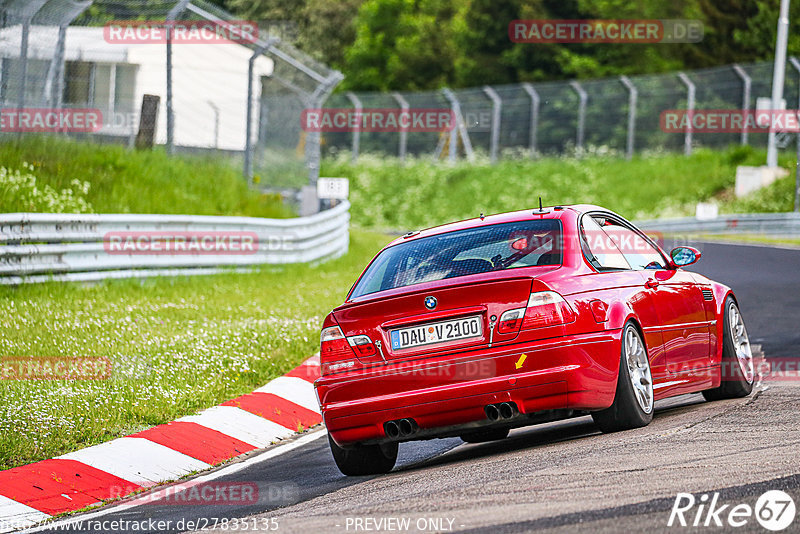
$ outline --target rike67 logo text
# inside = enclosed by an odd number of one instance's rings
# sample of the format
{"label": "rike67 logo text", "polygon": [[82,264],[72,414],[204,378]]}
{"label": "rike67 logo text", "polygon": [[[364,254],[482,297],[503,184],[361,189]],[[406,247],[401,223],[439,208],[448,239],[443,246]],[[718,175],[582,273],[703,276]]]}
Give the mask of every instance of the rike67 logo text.
{"label": "rike67 logo text", "polygon": [[793,523],[796,513],[796,506],[791,496],[781,490],[772,490],[764,493],[757,500],[754,507],[745,503],[733,504],[720,502],[720,495],[717,491],[713,495],[703,494],[698,498],[689,493],[679,493],[674,503],[667,523],[668,527],[716,527],[735,528],[749,526],[753,527],[753,519],[765,529],[776,532],[784,530]]}

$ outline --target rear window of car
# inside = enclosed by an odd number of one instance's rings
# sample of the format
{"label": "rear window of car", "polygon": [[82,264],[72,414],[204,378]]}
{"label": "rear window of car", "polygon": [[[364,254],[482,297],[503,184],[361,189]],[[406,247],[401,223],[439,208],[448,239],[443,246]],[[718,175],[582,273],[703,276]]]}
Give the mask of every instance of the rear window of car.
{"label": "rear window of car", "polygon": [[561,245],[562,239],[561,226],[559,220],[543,219],[490,225],[445,233],[401,243],[386,249],[379,254],[361,278],[352,293],[351,299],[372,293],[429,282],[494,271],[545,265],[562,265]]}

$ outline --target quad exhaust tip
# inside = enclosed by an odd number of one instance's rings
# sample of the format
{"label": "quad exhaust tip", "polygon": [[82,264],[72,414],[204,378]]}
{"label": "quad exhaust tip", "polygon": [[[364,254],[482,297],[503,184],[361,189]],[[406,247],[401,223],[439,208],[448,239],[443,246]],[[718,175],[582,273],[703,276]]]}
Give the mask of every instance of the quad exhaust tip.
{"label": "quad exhaust tip", "polygon": [[400,433],[399,426],[396,421],[387,421],[384,425],[385,432],[387,436],[393,439],[399,437]]}
{"label": "quad exhaust tip", "polygon": [[412,418],[404,418],[402,419],[388,421],[384,424],[384,428],[386,436],[392,439],[409,436],[415,434],[419,428],[417,424]]}
{"label": "quad exhaust tip", "polygon": [[518,414],[518,410],[516,406],[513,402],[505,402],[501,403],[487,405],[484,409],[488,419],[491,421],[497,421],[501,419],[508,419],[512,418]]}

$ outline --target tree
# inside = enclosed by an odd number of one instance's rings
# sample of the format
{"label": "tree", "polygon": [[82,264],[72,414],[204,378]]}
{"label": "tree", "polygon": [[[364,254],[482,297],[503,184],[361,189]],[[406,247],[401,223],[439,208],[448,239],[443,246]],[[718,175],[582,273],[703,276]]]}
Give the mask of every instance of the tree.
{"label": "tree", "polygon": [[337,69],[343,69],[345,62],[345,53],[355,40],[356,36],[355,20],[359,9],[364,0],[307,0],[305,11],[305,25],[298,44],[307,52],[329,65]]}
{"label": "tree", "polygon": [[441,87],[449,82],[453,77],[455,53],[453,45],[451,23],[454,11],[450,0],[430,0],[417,2],[413,0],[368,0],[360,7],[356,21],[356,40],[345,54],[345,72],[347,76],[343,84],[345,88],[365,90],[385,90],[396,89],[415,90]]}
{"label": "tree", "polygon": [[[314,57],[342,71],[346,77],[340,88],[355,90],[415,90],[535,81],[600,77],[673,71],[771,59],[773,55],[779,1],[775,0],[671,0],[667,2],[632,2],[628,0],[215,0],[234,9],[238,16],[255,20],[285,20],[297,24],[299,32],[298,46]],[[704,26],[704,39],[698,43],[571,43],[541,44],[513,43],[508,36],[508,24],[515,19],[669,19],[700,20]],[[800,0],[791,3],[789,54],[800,54],[800,4]]]}
{"label": "tree", "polygon": [[[772,59],[775,51],[775,45],[780,1],[748,0],[747,16],[743,17],[745,24],[733,25],[729,30],[731,36],[730,41],[733,54],[726,54],[724,58],[730,61],[751,61]],[[789,35],[787,49],[787,55],[800,55],[800,2],[795,1],[790,3],[789,26]]]}
{"label": "tree", "polygon": [[488,79],[493,83],[510,83],[517,80],[517,72],[510,55],[512,49],[517,45],[511,42],[508,36],[508,23],[519,16],[519,2],[515,0],[469,0],[461,3],[453,23],[453,38],[455,42],[457,54],[455,61],[455,74],[453,82],[455,86],[476,86],[486,84]]}

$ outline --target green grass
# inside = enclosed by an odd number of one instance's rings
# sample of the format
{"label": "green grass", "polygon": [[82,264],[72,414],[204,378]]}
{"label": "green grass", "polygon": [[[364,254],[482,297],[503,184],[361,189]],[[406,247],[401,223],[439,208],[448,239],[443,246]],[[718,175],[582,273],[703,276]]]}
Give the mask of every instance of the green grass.
{"label": "green grass", "polygon": [[349,254],[319,265],[291,265],[261,269],[255,273],[103,282],[95,285],[49,283],[0,289],[0,357],[71,357],[104,356],[113,361],[112,379],[75,381],[30,381],[0,380],[0,470],[50,457],[142,430],[249,392],[289,370],[318,350],[319,332],[324,315],[341,302],[348,289],[368,261],[390,238],[382,234],[353,230]]}
{"label": "green grass", "polygon": [[133,151],[117,145],[99,145],[51,136],[32,136],[0,144],[0,167],[7,170],[0,178],[0,212],[34,212],[71,211],[105,213],[139,213],[229,215],[281,218],[294,216],[277,195],[265,194],[249,189],[239,169],[225,156],[177,155],[170,157],[160,147],[150,151]]}
{"label": "green grass", "polygon": [[723,204],[723,211],[727,213],[747,213],[778,212],[788,212],[794,210],[794,200],[796,179],[793,166],[791,166],[792,172],[787,176],[776,181],[770,185],[754,192],[748,196],[738,199],[732,199]]}
{"label": "green grass", "polygon": [[[718,197],[725,212],[738,208],[759,211],[762,203],[737,204],[726,201],[734,184],[737,165],[763,165],[765,153],[745,147],[736,147],[723,151],[697,150],[690,158],[677,154],[656,154],[635,157],[631,162],[619,157],[592,156],[584,159],[548,157],[536,160],[504,160],[495,165],[482,161],[475,164],[460,162],[453,165],[432,162],[428,159],[413,160],[403,165],[396,160],[363,155],[355,166],[345,157],[323,162],[322,176],[347,176],[351,181],[352,216],[355,223],[367,227],[405,231],[478,216],[482,212],[488,214],[535,207],[540,195],[545,205],[581,203],[597,204],[614,210],[631,219],[684,216],[694,214],[695,204],[701,200]],[[781,183],[774,196],[782,200],[773,207],[785,209],[785,185]],[[785,168],[793,167],[794,161],[787,153],[780,161]]]}

